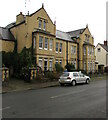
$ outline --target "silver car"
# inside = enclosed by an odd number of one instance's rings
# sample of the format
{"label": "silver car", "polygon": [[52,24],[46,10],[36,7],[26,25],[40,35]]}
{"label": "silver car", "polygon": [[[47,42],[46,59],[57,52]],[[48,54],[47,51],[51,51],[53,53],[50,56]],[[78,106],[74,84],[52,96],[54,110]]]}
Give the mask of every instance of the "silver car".
{"label": "silver car", "polygon": [[64,84],[72,84],[74,86],[78,83],[85,83],[89,84],[90,81],[90,77],[83,74],[84,73],[78,72],[64,72],[60,77],[59,82],[62,87]]}

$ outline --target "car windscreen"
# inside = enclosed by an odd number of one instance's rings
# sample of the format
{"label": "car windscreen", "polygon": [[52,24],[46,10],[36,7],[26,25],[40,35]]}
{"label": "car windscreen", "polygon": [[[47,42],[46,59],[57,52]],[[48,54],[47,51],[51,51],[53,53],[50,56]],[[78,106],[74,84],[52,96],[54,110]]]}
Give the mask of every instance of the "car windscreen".
{"label": "car windscreen", "polygon": [[63,72],[62,77],[66,77],[69,76],[69,73],[64,73]]}

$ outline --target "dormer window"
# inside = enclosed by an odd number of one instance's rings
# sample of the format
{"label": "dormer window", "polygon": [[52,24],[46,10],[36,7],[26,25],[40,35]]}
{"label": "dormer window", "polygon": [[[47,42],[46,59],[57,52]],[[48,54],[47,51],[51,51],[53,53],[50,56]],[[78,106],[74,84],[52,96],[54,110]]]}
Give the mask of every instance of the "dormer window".
{"label": "dormer window", "polygon": [[39,27],[41,30],[42,26],[42,20],[39,20]]}
{"label": "dormer window", "polygon": [[89,37],[91,37],[87,34],[85,34],[85,41],[88,42],[89,42]]}

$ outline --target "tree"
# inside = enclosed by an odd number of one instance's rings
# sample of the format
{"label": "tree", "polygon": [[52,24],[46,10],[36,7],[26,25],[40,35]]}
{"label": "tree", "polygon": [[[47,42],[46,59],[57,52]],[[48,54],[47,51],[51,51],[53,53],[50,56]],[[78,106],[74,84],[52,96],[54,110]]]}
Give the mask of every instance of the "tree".
{"label": "tree", "polygon": [[71,63],[68,63],[65,67],[69,73],[70,72],[71,72],[75,70],[75,66]]}

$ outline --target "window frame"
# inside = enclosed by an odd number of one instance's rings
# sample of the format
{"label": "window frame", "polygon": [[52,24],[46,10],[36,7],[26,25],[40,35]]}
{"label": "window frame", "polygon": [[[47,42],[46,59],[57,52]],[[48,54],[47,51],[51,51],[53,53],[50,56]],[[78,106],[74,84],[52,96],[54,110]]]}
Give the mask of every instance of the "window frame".
{"label": "window frame", "polygon": [[58,49],[59,44],[60,43],[56,42],[56,53],[58,53],[59,47]]}
{"label": "window frame", "polygon": [[62,43],[60,43],[59,53],[62,53]]}
{"label": "window frame", "polygon": [[33,39],[33,49],[36,49],[36,36],[34,36]]}
{"label": "window frame", "polygon": [[46,30],[46,21],[44,19],[43,24],[43,30]]}
{"label": "window frame", "polygon": [[[41,58],[39,58],[39,67],[41,67],[42,70],[43,68],[43,59]],[[40,66],[40,61],[41,61],[41,65]]]}
{"label": "window frame", "polygon": [[[49,60],[49,71],[53,71],[53,60],[52,59]],[[50,63],[52,63],[50,64]],[[51,65],[51,66],[50,65]]]}
{"label": "window frame", "polygon": [[43,20],[39,19],[39,29],[42,29],[42,21]]}
{"label": "window frame", "polygon": [[[48,70],[48,59],[44,59],[44,71],[46,71]],[[47,65],[45,67],[45,62],[47,62]],[[46,67],[46,70],[45,69]]]}
{"label": "window frame", "polygon": [[[51,50],[52,52],[53,46],[53,39],[50,38],[49,43],[49,50]],[[51,43],[51,41],[52,41],[52,42]]]}
{"label": "window frame", "polygon": [[[43,49],[43,37],[41,36],[39,36],[39,49]],[[41,48],[40,45],[40,44],[42,44]],[[41,43],[40,41],[41,39]]]}
{"label": "window frame", "polygon": [[[47,50],[48,50],[48,39],[49,38],[45,37],[45,44],[44,49]],[[47,41],[46,42],[46,40],[47,40]]]}

